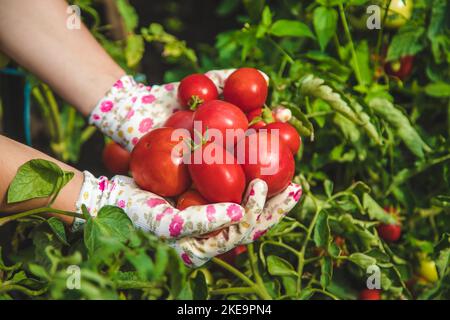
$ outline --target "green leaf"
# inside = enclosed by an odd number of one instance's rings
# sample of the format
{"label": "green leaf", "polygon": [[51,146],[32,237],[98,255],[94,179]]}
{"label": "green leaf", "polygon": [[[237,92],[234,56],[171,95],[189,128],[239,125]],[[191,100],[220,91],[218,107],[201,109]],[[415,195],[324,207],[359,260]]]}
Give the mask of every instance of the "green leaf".
{"label": "green leaf", "polygon": [[333,192],[333,187],[334,185],[332,181],[327,179],[327,180],[324,181],[324,186],[325,194],[328,196],[326,197],[331,197]]}
{"label": "green leaf", "polygon": [[386,60],[389,61],[397,60],[404,56],[411,55],[415,55],[421,51],[426,45],[425,31],[424,27],[418,26],[405,26],[399,30],[396,35],[392,39],[388,51],[387,55]]}
{"label": "green leaf", "polygon": [[144,41],[142,36],[133,34],[128,36],[126,42],[125,55],[127,63],[127,66],[131,68],[135,67],[141,60],[143,56],[144,50]]}
{"label": "green leaf", "polygon": [[289,276],[293,275],[295,276],[297,275],[292,265],[286,260],[280,257],[272,255],[271,255],[267,257],[267,262],[268,270],[269,274],[276,276]]}
{"label": "green leaf", "polygon": [[108,242],[115,241],[123,243],[130,239],[133,231],[133,225],[130,219],[122,209],[114,206],[105,206],[98,212],[97,216],[92,218],[87,221],[84,232],[84,242],[91,255],[94,254],[98,249],[102,247],[107,240]]}
{"label": "green leaf", "polygon": [[314,38],[313,34],[307,25],[301,22],[293,20],[286,20],[282,19],[275,22],[270,29],[270,33],[275,36],[282,37],[288,36],[295,37],[305,37]]}
{"label": "green leaf", "polygon": [[353,253],[347,258],[351,261],[359,266],[364,269],[367,269],[367,267],[371,266],[376,264],[377,260],[374,258],[362,253]]}
{"label": "green leaf", "polygon": [[36,198],[49,197],[58,193],[72,178],[75,173],[64,171],[56,164],[47,160],[39,159],[35,159],[27,162],[18,168],[18,172],[9,186],[7,200],[8,203],[15,203]]}
{"label": "green leaf", "polygon": [[272,23],[272,14],[269,6],[265,6],[263,11],[262,13],[262,17],[261,21],[262,25],[266,26],[267,27],[271,25]]}
{"label": "green leaf", "polygon": [[119,12],[123,19],[127,33],[132,33],[138,25],[138,16],[133,6],[129,4],[130,3],[126,0],[116,0],[116,2],[117,8]]}
{"label": "green leaf", "polygon": [[314,241],[317,247],[327,248],[330,241],[330,228],[328,222],[328,215],[323,209],[318,215],[318,216],[314,230]]}
{"label": "green leaf", "polygon": [[313,295],[314,293],[310,288],[306,288],[302,290],[299,296],[299,300],[309,300]]}
{"label": "green leaf", "polygon": [[383,222],[387,224],[392,224],[396,223],[396,221],[394,217],[390,214],[385,211],[368,193],[364,193],[363,196],[363,206],[364,208],[367,212],[370,218],[376,220]]}
{"label": "green leaf", "polygon": [[438,98],[441,98],[450,97],[450,84],[442,82],[434,82],[436,83],[431,83],[425,86],[425,93],[430,96]]}
{"label": "green leaf", "polygon": [[314,27],[321,50],[324,51],[328,43],[336,32],[338,16],[336,10],[322,6],[315,8],[313,15],[313,23]]}
{"label": "green leaf", "polygon": [[47,220],[47,222],[50,227],[57,237],[63,244],[68,245],[64,224],[59,219],[55,217],[52,217]]}
{"label": "green leaf", "polygon": [[208,287],[205,275],[203,272],[195,272],[195,277],[190,279],[190,284],[192,291],[194,300],[206,300],[208,296]]}
{"label": "green leaf", "polygon": [[446,248],[440,252],[438,257],[436,261],[436,265],[441,279],[444,278],[445,275],[450,264],[450,248]]}
{"label": "green leaf", "polygon": [[323,289],[327,288],[331,282],[333,271],[333,263],[331,257],[327,256],[322,258],[320,262],[321,264],[321,271],[320,282]]}
{"label": "green leaf", "polygon": [[40,265],[34,264],[35,263],[31,263],[27,265],[31,273],[38,277],[42,279],[50,279],[50,277],[48,273],[45,268]]}

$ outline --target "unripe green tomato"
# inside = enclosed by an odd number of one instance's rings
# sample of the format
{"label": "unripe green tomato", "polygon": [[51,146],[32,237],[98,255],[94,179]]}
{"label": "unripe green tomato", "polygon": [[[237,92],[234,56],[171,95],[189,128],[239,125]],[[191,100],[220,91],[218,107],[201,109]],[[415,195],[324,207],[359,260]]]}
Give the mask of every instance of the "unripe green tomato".
{"label": "unripe green tomato", "polygon": [[[391,0],[391,1],[385,22],[384,26],[388,28],[395,29],[399,28],[405,24],[411,17],[413,9],[413,0]],[[381,10],[381,16],[383,19],[386,10]],[[390,0],[385,0],[385,5],[387,6]]]}
{"label": "unripe green tomato", "polygon": [[424,260],[420,260],[419,268],[419,272],[420,276],[430,282],[436,282],[438,279],[438,275],[435,262],[431,260],[430,260],[422,259]]}

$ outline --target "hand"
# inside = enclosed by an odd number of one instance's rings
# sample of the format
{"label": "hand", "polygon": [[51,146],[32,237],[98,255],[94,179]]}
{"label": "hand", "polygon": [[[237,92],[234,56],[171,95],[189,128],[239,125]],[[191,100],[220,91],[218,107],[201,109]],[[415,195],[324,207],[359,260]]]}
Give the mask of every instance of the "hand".
{"label": "hand", "polygon": [[[124,76],[116,82],[104,98],[100,100],[90,116],[90,123],[95,124],[102,132],[127,149],[131,151],[142,136],[154,129],[163,126],[167,119],[176,111],[182,109],[178,101],[177,96],[178,82],[162,85],[156,85],[151,87],[136,83],[131,76]],[[229,69],[227,70],[220,70],[210,71],[205,74],[217,85],[219,93],[221,93],[225,80],[235,69]]]}
{"label": "hand", "polygon": [[[136,227],[153,233],[165,241],[176,250],[186,265],[191,266],[200,266],[216,255],[227,252],[238,245],[250,243],[262,235],[288,213],[298,201],[301,195],[301,187],[292,183],[285,191],[266,202],[267,184],[261,180],[255,180],[250,183],[242,206],[232,203],[221,203],[209,205],[189,207],[181,211],[173,207],[166,199],[138,188],[131,177],[116,176],[109,180],[105,177],[96,178],[88,172],[84,172],[84,181],[77,204],[77,210],[80,211],[83,204],[87,207],[90,214],[95,217],[98,211],[105,205],[114,205],[123,209]],[[197,237],[219,229],[223,229],[221,233],[206,239],[201,239]],[[82,220],[76,220],[74,227],[78,227]]]}

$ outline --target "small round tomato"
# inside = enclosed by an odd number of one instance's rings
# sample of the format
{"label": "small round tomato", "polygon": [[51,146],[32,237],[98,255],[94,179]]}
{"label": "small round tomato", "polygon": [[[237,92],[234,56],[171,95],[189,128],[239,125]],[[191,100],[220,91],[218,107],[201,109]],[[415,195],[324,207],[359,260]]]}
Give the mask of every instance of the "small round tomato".
{"label": "small round tomato", "polygon": [[109,172],[116,174],[128,174],[129,168],[130,158],[130,154],[127,150],[123,148],[118,144],[114,142],[109,142],[103,150],[102,157],[103,163]]}
{"label": "small round tomato", "polygon": [[191,132],[193,128],[193,120],[194,112],[190,110],[181,110],[176,112],[171,116],[169,117],[164,125],[165,127],[169,127],[177,129],[185,129]]}
{"label": "small round tomato", "polygon": [[284,190],[289,184],[293,177],[295,170],[295,162],[291,151],[285,144],[273,137],[267,131],[262,130],[247,136],[238,143],[237,152],[244,149],[244,162],[242,165],[248,183],[257,178],[264,180],[268,186],[268,198]]}
{"label": "small round tomato", "polygon": [[243,193],[246,187],[244,171],[232,154],[221,146],[214,143],[207,143],[194,150],[190,157],[190,162],[188,165],[189,172],[194,183],[199,193],[211,203],[224,202],[228,202],[241,203]]}
{"label": "small round tomato", "polygon": [[414,56],[405,56],[396,61],[388,62],[384,65],[386,73],[391,76],[396,77],[402,80],[405,80],[411,74],[413,66],[414,58]]}
{"label": "small round tomato", "polygon": [[360,291],[358,299],[361,300],[381,300],[381,290],[375,289],[364,289]]}
{"label": "small round tomato", "polygon": [[[198,108],[195,112],[193,120],[194,120],[194,131],[200,131],[203,137],[205,137],[205,133],[208,129],[210,138],[209,140],[228,147],[232,146],[238,141],[237,137],[234,133],[242,132],[243,135],[248,126],[248,121],[245,114],[239,108],[232,104],[224,101],[214,100],[205,103]],[[221,136],[222,141],[217,141],[211,131],[211,129],[217,129]],[[233,134],[231,141],[227,141],[226,136],[226,132]],[[201,126],[201,130],[196,128]]]}
{"label": "small round tomato", "polygon": [[143,189],[157,194],[161,196],[176,196],[188,189],[191,183],[187,166],[183,162],[183,151],[184,142],[180,141],[189,137],[181,136],[178,141],[174,141],[172,134],[176,129],[172,128],[158,128],[148,133],[141,138],[133,150],[131,154],[130,170],[135,181],[138,186]]}
{"label": "small round tomato", "polygon": [[[400,28],[402,26],[411,18],[413,9],[413,0],[391,0],[389,6],[385,23],[385,27],[389,28],[394,29]],[[382,9],[381,17],[384,17],[386,11]],[[389,1],[385,0],[385,7]]]}
{"label": "small round tomato", "polygon": [[263,106],[266,100],[268,92],[268,85],[266,80],[260,72],[253,68],[240,68],[233,72],[225,81],[223,92],[224,100],[234,104],[240,108],[245,112],[249,112],[255,109],[260,108]]}
{"label": "small round tomato", "polygon": [[229,264],[235,264],[236,260],[237,257],[243,253],[244,253],[247,251],[247,247],[244,245],[240,245],[225,253],[218,256],[217,257],[222,260],[228,263]]}
{"label": "small round tomato", "polygon": [[439,278],[435,262],[431,260],[425,259],[427,258],[421,258],[419,264],[419,275],[426,280],[430,282],[434,282],[438,281]]}
{"label": "small round tomato", "polygon": [[274,134],[276,129],[278,130],[278,134],[281,141],[287,145],[293,154],[297,153],[301,145],[301,140],[300,136],[297,131],[294,127],[287,123],[279,122],[275,122],[268,124],[265,128],[269,133]]}
{"label": "small round tomato", "polygon": [[192,74],[182,79],[179,86],[178,91],[178,100],[182,106],[187,107],[196,108],[200,104],[216,99],[218,96],[218,92],[217,88],[212,80],[203,74]]}
{"label": "small round tomato", "polygon": [[191,206],[203,205],[208,204],[208,201],[204,198],[202,197],[200,193],[194,190],[189,190],[178,196],[176,208],[180,210],[183,210]]}
{"label": "small round tomato", "polygon": [[381,224],[377,226],[377,230],[380,237],[381,238],[385,241],[390,242],[395,242],[399,240],[401,236],[401,225],[399,224],[387,224],[381,223]]}

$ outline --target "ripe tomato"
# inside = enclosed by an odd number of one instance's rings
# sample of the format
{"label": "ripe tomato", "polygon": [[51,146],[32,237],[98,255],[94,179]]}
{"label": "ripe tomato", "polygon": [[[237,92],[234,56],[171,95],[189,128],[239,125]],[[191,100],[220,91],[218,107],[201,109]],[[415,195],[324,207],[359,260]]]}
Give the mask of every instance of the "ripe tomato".
{"label": "ripe tomato", "polygon": [[359,294],[359,300],[381,300],[381,290],[375,289],[363,289]]}
{"label": "ripe tomato", "polygon": [[[190,157],[190,162],[188,168],[192,179],[201,195],[211,203],[224,202],[228,202],[241,203],[243,193],[246,186],[245,181],[245,175],[241,167],[234,158],[234,156],[221,146],[213,143],[208,143],[194,150]],[[217,161],[211,161],[209,155],[216,156],[216,152],[222,152],[223,157],[218,157]],[[227,157],[233,161],[226,161]]]}
{"label": "ripe tomato", "polygon": [[165,127],[169,127],[177,129],[182,128],[182,129],[186,129],[190,132],[192,131],[193,125],[193,120],[194,112],[190,110],[183,110],[175,112],[172,116],[169,117],[164,125]]}
{"label": "ripe tomato", "polygon": [[236,258],[241,254],[247,251],[247,247],[244,245],[240,245],[225,253],[218,256],[217,257],[222,260],[228,263],[229,264],[235,264]]}
{"label": "ripe tomato", "polygon": [[[247,131],[248,123],[246,116],[239,108],[232,104],[224,101],[215,100],[204,103],[194,114],[194,131],[201,122],[201,134],[204,136],[206,130],[214,129],[218,129],[224,141],[222,141],[224,146],[229,147],[234,145],[237,141],[236,137],[232,140],[226,142],[226,135],[227,129],[232,132],[237,132],[234,130],[242,130],[242,134],[246,129]],[[210,141],[214,141],[211,135]],[[220,144],[217,140],[216,143]]]}
{"label": "ripe tomato", "polygon": [[253,68],[240,68],[233,72],[225,81],[223,92],[224,100],[234,104],[240,108],[245,112],[249,112],[255,109],[260,108],[263,106],[266,100],[268,91],[268,86],[267,82],[261,73],[257,70]]}
{"label": "ripe tomato", "polygon": [[275,122],[268,124],[265,128],[270,134],[273,130],[277,130],[281,141],[287,145],[293,154],[297,153],[301,145],[301,139],[297,131],[294,127],[287,123],[279,122]]}
{"label": "ripe tomato", "polygon": [[114,174],[128,174],[129,168],[130,158],[130,154],[127,150],[123,148],[118,144],[114,142],[109,142],[103,150],[102,157],[103,163],[106,168],[110,172]]}
{"label": "ripe tomato", "polygon": [[181,105],[185,107],[189,106],[190,107],[194,108],[203,103],[212,100],[217,99],[218,95],[218,91],[217,88],[212,80],[206,76],[202,74],[193,74],[188,76],[181,80],[178,90],[178,99]]}
{"label": "ripe tomato", "polygon": [[[173,149],[181,142],[177,141],[172,141],[172,133],[176,130],[172,128],[160,128],[152,131],[143,136],[132,151],[131,156],[130,168],[133,177],[138,186],[143,189],[157,194],[161,196],[175,196],[181,194],[190,186],[191,182],[187,166],[183,162],[183,154],[181,149]],[[182,137],[181,139],[188,137]]]}
{"label": "ripe tomato", "polygon": [[388,75],[399,78],[399,79],[404,80],[411,74],[413,66],[414,58],[414,56],[405,56],[396,61],[388,62],[384,65],[385,70]]}
{"label": "ripe tomato", "polygon": [[377,230],[380,237],[384,240],[388,242],[395,242],[399,240],[401,236],[401,225],[399,224],[385,224],[381,223],[381,224],[377,226]]}
{"label": "ripe tomato", "polygon": [[289,148],[282,142],[278,140],[278,147],[270,133],[263,130],[247,136],[238,143],[237,152],[244,149],[244,162],[242,165],[248,182],[254,179],[259,178],[265,181],[268,186],[268,198],[284,190],[289,184],[293,177],[295,170],[295,164],[293,156]]}
{"label": "ripe tomato", "polygon": [[207,200],[206,199],[202,197],[200,193],[194,190],[189,190],[178,196],[176,208],[180,210],[183,210],[190,206],[203,205],[208,204]]}

